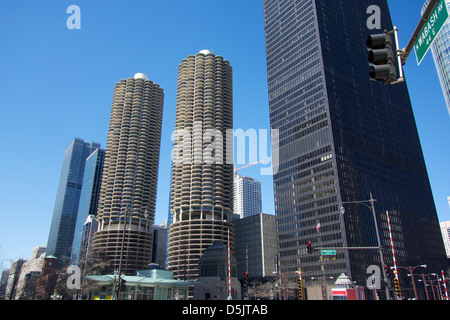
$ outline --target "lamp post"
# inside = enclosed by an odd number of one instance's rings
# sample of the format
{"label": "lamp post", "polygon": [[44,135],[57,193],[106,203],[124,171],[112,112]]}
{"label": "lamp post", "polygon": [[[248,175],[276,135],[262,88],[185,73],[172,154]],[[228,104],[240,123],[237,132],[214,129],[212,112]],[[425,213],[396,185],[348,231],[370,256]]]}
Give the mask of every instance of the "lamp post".
{"label": "lamp post", "polygon": [[[374,221],[379,251],[381,265],[382,265],[381,269],[383,273],[383,277],[386,284],[385,290],[386,294],[386,300],[390,300],[389,284],[387,280],[386,273],[384,267],[385,264],[384,261],[382,250],[377,221],[376,214],[374,206],[374,202],[377,200],[373,198],[371,191],[370,194],[370,199],[368,200],[356,201],[350,201],[340,203],[342,204],[360,204],[367,207],[367,208],[371,209]],[[342,214],[345,213],[345,208],[341,205],[340,211]],[[370,202],[370,206],[365,203]]]}
{"label": "lamp post", "polygon": [[125,233],[128,216],[129,210],[128,206],[125,210],[124,225],[122,232],[122,237],[120,254],[119,261],[118,277],[118,281],[119,287],[117,284],[114,276],[114,285],[115,295],[115,299],[118,300],[119,292],[119,288],[122,280],[121,275],[122,267],[123,253],[124,247]]}
{"label": "lamp post", "polygon": [[424,274],[422,272],[421,276],[424,283],[424,286],[426,294],[427,300],[430,300],[429,297],[428,291],[426,287],[427,286],[425,277],[428,276],[432,275],[436,276],[436,273]]}
{"label": "lamp post", "polygon": [[413,286],[415,295],[415,299],[418,300],[417,288],[416,288],[413,271],[417,268],[422,267],[422,268],[426,268],[428,266],[424,265],[418,265],[418,266],[411,267],[413,266],[405,267],[400,266],[396,267],[399,268],[404,269],[409,271],[411,275]]}
{"label": "lamp post", "polygon": [[327,277],[323,276],[324,277],[311,277],[311,280],[319,280],[320,288],[321,288],[322,298],[324,300],[328,300],[327,282],[326,279],[333,279],[335,278],[331,276]]}
{"label": "lamp post", "polygon": [[431,285],[432,289],[433,297],[434,300],[437,300],[436,297],[434,286],[434,283],[437,282],[437,278],[436,280],[430,280]]}
{"label": "lamp post", "polygon": [[[430,274],[427,275],[429,276],[434,276],[437,278],[435,279],[429,279],[429,281],[430,281],[434,300],[443,300],[444,296],[442,294],[441,287],[441,283],[442,279],[440,278],[438,274],[434,273]],[[435,288],[434,284],[436,283],[437,284],[436,289],[438,293],[438,297],[437,297],[435,292]],[[426,274],[425,276],[427,276]]]}

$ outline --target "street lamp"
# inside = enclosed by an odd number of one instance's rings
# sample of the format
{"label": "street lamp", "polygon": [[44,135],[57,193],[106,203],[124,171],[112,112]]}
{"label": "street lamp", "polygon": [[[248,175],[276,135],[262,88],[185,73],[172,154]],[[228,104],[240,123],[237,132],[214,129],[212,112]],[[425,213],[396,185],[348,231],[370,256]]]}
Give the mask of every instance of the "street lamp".
{"label": "street lamp", "polygon": [[436,278],[435,280],[431,279],[429,279],[431,286],[433,295],[433,299],[436,300],[436,296],[434,288],[434,283],[437,282],[438,276],[436,273],[428,274],[431,276],[435,276]]}
{"label": "street lamp", "polygon": [[[311,277],[311,280],[319,280],[322,295],[322,299],[324,300],[327,300],[327,284],[326,279],[333,279],[335,278],[331,276],[327,277],[323,276],[324,277]],[[325,293],[324,291],[325,288]]]}
{"label": "street lamp", "polygon": [[[425,277],[427,276],[431,276],[432,275],[436,276],[436,273],[424,274],[422,273],[421,275],[423,283],[424,283],[424,286],[426,294],[427,300],[430,300],[429,297],[428,291],[426,287],[427,285]],[[432,288],[433,290],[433,285]],[[420,279],[419,281],[421,281]],[[434,292],[433,293],[434,295]]]}
{"label": "street lamp", "polygon": [[[386,284],[385,293],[386,291],[386,299],[390,301],[389,283],[387,280],[386,274],[384,266],[385,266],[382,250],[377,221],[376,214],[374,206],[374,201],[375,203],[376,199],[373,199],[372,193],[370,191],[370,199],[368,200],[356,201],[350,201],[340,203],[342,204],[360,204],[367,207],[367,208],[371,209],[373,216],[375,226],[378,245],[379,250],[380,260],[382,267],[381,269],[383,273],[383,277]],[[343,214],[345,213],[345,208],[341,205],[340,209],[340,213]],[[365,203],[370,202],[370,206]]]}
{"label": "street lamp", "polygon": [[420,265],[412,267],[413,266],[405,267],[399,266],[396,268],[400,269],[404,269],[409,271],[411,276],[414,290],[415,295],[415,299],[418,300],[418,298],[417,289],[415,284],[413,271],[417,268],[421,267],[422,268],[427,268],[427,265],[423,264],[425,265]]}

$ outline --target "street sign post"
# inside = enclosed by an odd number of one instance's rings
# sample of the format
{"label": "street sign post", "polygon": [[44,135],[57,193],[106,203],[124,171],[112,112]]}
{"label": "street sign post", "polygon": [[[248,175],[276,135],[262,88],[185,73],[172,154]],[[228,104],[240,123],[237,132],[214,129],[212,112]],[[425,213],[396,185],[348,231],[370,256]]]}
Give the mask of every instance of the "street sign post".
{"label": "street sign post", "polygon": [[325,249],[327,250],[322,249],[321,251],[321,255],[336,255],[336,250],[332,249]]}
{"label": "street sign post", "polygon": [[445,0],[440,0],[437,4],[435,8],[432,12],[427,22],[422,29],[414,45],[418,64],[419,66],[434,41],[447,20],[449,16]]}

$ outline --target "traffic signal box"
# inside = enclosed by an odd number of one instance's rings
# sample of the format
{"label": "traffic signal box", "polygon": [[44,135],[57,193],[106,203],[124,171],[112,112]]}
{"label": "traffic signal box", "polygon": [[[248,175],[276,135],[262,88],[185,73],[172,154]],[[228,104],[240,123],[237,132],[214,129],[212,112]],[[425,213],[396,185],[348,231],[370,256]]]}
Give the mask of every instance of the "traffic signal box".
{"label": "traffic signal box", "polygon": [[397,297],[397,300],[401,300],[402,299],[401,294],[401,290],[399,280],[400,279],[396,278],[394,280],[395,289]]}
{"label": "traffic signal box", "polygon": [[118,283],[116,283],[115,291],[117,292],[124,291],[125,287],[126,287],[125,282],[126,284],[126,280],[121,278],[120,277]]}
{"label": "traffic signal box", "polygon": [[299,296],[299,300],[303,300],[303,293],[302,280],[301,275],[298,279]]}
{"label": "traffic signal box", "polygon": [[244,278],[243,276],[244,284],[244,288],[247,289],[248,287],[248,273],[246,272],[244,272]]}
{"label": "traffic signal box", "polygon": [[310,242],[307,242],[307,253],[310,254],[312,253],[312,247]]}
{"label": "traffic signal box", "polygon": [[369,76],[376,81],[381,81],[388,85],[397,80],[397,72],[395,64],[396,58],[395,49],[393,44],[391,35],[387,32],[379,34],[370,35],[367,40],[367,46],[369,50],[368,59],[370,67]]}

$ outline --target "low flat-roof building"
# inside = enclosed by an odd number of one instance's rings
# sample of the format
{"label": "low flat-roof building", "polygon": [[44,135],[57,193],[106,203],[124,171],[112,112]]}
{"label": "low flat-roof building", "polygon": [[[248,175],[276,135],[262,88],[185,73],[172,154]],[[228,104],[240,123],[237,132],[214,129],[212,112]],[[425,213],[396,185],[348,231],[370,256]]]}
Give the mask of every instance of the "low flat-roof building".
{"label": "low flat-roof building", "polygon": [[[187,300],[188,286],[193,284],[192,282],[173,279],[173,272],[159,269],[152,269],[137,271],[135,276],[121,276],[126,281],[124,290],[119,293],[118,300]],[[114,295],[114,288],[115,280],[118,281],[117,275],[111,274],[107,275],[98,275],[87,276],[85,277],[98,283],[91,291],[91,300],[112,300]]]}

